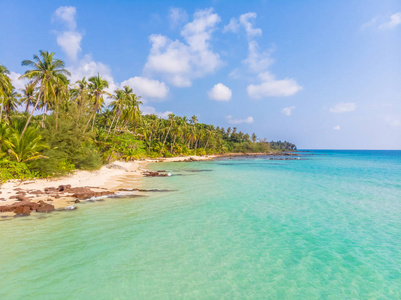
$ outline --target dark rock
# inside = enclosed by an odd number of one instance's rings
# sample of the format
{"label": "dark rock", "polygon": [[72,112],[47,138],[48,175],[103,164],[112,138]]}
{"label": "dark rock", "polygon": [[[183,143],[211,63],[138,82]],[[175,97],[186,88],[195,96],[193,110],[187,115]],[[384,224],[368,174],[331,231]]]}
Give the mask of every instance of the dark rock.
{"label": "dark rock", "polygon": [[81,201],[77,199],[73,202],[76,203],[80,203]]}
{"label": "dark rock", "polygon": [[106,165],[106,168],[111,169],[116,169],[123,170],[127,171],[127,169],[123,167],[116,164],[110,164]]}
{"label": "dark rock", "polygon": [[42,201],[40,201],[38,202],[39,206],[36,210],[38,212],[50,212],[54,210],[54,206],[50,204],[46,203]]}
{"label": "dark rock", "polygon": [[31,191],[28,193],[36,195],[40,195],[44,194],[42,191],[38,190],[35,190]]}
{"label": "dark rock", "polygon": [[67,190],[71,189],[71,185],[60,185],[57,190],[61,192],[65,191],[69,191]]}
{"label": "dark rock", "polygon": [[20,206],[16,208],[15,208],[14,212],[19,215],[30,215],[31,209],[29,206]]}
{"label": "dark rock", "polygon": [[147,171],[142,174],[146,177],[167,177],[168,175],[169,174],[165,174],[157,172],[149,171]]}

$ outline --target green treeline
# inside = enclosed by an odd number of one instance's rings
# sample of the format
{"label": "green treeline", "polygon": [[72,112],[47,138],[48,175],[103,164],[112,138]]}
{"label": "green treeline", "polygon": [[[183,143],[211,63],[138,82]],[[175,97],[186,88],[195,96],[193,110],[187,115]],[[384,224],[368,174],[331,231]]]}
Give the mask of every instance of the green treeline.
{"label": "green treeline", "polygon": [[[93,170],[110,161],[118,159],[130,160],[148,157],[168,157],[180,155],[200,155],[239,152],[248,153],[290,151],[296,150],[295,145],[287,142],[268,142],[264,140],[258,140],[255,134],[250,135],[239,131],[235,127],[226,129],[200,123],[195,115],[190,118],[177,116],[170,114],[166,120],[155,115],[142,115],[139,107],[141,98],[128,86],[115,90],[113,94],[107,93],[108,82],[98,75],[72,83],[68,78],[71,74],[65,69],[64,62],[54,57],[54,53],[40,51],[40,55],[34,55],[33,60],[26,60],[21,63],[29,69],[20,77],[29,80],[24,89],[17,91],[12,85],[7,68],[0,64],[0,182],[14,178],[50,177],[65,174],[76,169]],[[110,104],[106,107],[105,102],[106,97],[112,98]]]}

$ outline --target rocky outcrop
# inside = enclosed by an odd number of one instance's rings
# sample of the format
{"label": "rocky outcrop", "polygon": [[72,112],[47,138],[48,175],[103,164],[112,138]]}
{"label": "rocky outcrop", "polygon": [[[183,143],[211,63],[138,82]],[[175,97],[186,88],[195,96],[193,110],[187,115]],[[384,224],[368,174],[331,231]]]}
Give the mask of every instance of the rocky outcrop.
{"label": "rocky outcrop", "polygon": [[143,174],[145,177],[165,177],[169,176],[169,174],[158,172],[150,171],[147,171],[143,172]]}
{"label": "rocky outcrop", "polygon": [[13,212],[17,214],[18,215],[29,215],[32,211],[41,212],[50,212],[54,210],[54,206],[43,201],[39,201],[38,203],[34,202],[24,201],[20,201],[22,202],[16,202],[10,205],[0,206],[0,212]]}

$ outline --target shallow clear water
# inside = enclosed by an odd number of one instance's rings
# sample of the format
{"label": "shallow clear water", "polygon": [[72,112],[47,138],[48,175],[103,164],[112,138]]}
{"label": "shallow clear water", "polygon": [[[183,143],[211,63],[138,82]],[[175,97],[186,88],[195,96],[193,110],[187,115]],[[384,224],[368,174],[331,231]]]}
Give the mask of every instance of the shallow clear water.
{"label": "shallow clear water", "polygon": [[0,299],[245,299],[315,299],[319,298],[344,299],[401,299],[401,151],[314,151],[315,155],[305,155],[303,160],[278,161],[265,158],[229,159],[202,162],[153,164],[152,169],[165,169],[177,176],[144,179],[144,188],[174,189],[168,193],[151,193],[149,197],[130,199],[113,199],[103,202],[81,204],[77,211],[27,217],[0,221]]}

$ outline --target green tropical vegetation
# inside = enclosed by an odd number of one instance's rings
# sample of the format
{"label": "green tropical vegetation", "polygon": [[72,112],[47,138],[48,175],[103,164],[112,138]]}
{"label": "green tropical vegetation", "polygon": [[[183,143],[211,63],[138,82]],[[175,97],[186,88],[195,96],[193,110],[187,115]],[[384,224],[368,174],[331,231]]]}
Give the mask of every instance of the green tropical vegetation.
{"label": "green tropical vegetation", "polygon": [[26,179],[36,177],[48,177],[62,175],[77,169],[93,170],[108,162],[119,159],[130,160],[145,158],[169,157],[181,155],[202,155],[240,152],[245,153],[264,153],[296,150],[295,145],[287,142],[268,142],[257,138],[255,134],[251,135],[238,131],[236,127],[226,129],[198,122],[198,118],[194,115],[190,118],[169,114],[167,119],[153,115],[143,115],[140,110],[141,98],[128,85],[111,93],[108,92],[109,83],[99,75],[73,82],[69,80],[70,73],[65,68],[64,62],[56,58],[53,52],[40,51],[39,55],[34,55],[33,60],[23,60],[22,65],[27,67],[27,71],[20,77],[29,81],[19,92],[13,87],[7,68],[0,64],[0,182],[12,179]]}

